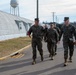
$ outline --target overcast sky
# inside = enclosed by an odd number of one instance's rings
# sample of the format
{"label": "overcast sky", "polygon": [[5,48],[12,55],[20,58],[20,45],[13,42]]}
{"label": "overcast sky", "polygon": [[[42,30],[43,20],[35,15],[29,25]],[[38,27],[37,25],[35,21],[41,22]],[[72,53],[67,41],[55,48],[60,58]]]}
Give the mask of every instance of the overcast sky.
{"label": "overcast sky", "polygon": [[[76,0],[39,0],[39,17],[42,23],[42,21],[52,21],[52,12],[55,12],[55,14],[58,18],[59,23],[60,22],[63,22],[64,17],[66,16],[70,17],[70,21],[76,21]],[[20,16],[23,17],[33,20],[34,20],[34,19],[36,16],[36,0],[18,0],[19,2],[20,12]],[[3,11],[10,13],[10,0],[0,0],[0,10]]]}

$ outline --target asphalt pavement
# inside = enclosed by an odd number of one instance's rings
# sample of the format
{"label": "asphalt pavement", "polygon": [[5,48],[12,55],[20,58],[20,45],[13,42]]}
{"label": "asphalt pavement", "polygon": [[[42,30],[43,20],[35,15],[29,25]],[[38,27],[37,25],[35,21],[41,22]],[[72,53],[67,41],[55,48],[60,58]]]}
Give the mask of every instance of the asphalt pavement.
{"label": "asphalt pavement", "polygon": [[57,54],[52,62],[52,60],[50,60],[49,55],[47,48],[47,44],[43,42],[44,57],[44,61],[42,62],[41,63],[39,52],[37,52],[37,61],[36,59],[37,63],[34,65],[30,64],[32,63],[32,48],[31,47],[26,50],[22,53],[24,53],[24,56],[21,58],[11,58],[6,60],[0,61],[0,75],[76,75],[76,50],[75,48],[73,59],[73,63],[69,63],[67,67],[63,67],[64,59],[64,53],[63,49],[62,42],[58,45],[58,49]]}

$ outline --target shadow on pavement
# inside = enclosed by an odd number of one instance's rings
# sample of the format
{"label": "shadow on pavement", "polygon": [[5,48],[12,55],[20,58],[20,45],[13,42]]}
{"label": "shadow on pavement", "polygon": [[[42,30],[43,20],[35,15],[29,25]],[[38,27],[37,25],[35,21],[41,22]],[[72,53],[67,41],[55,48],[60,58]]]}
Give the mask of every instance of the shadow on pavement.
{"label": "shadow on pavement", "polygon": [[[32,61],[32,59],[31,58],[27,59],[18,61],[14,61],[6,63],[1,64],[0,66],[4,66],[0,68],[0,72],[3,72],[12,70],[21,68],[26,66],[30,66]],[[40,61],[40,57],[38,57],[37,60],[37,64],[39,63],[43,63]],[[48,58],[48,55],[45,55],[44,58]],[[47,61],[48,60],[44,60],[43,62]]]}
{"label": "shadow on pavement", "polygon": [[[17,73],[17,74],[12,74],[12,75],[18,75],[19,74],[19,75],[38,75],[47,72],[47,71],[51,71],[51,70],[55,69],[61,66],[62,64],[56,66],[48,69],[42,70],[41,71],[31,72],[31,73],[24,73],[25,72]],[[71,70],[64,70],[64,71],[55,72],[56,73],[48,74],[48,75],[76,75],[76,69],[71,69]],[[25,71],[26,72],[26,71]],[[21,74],[22,73],[22,74]]]}
{"label": "shadow on pavement", "polygon": [[[28,73],[20,72],[22,73],[12,74],[13,75],[19,75],[17,74],[22,75],[38,75],[45,72],[50,71],[57,68],[62,67],[63,63],[62,63],[60,64],[59,64],[53,67],[46,69],[38,71]],[[25,72],[26,72],[26,71],[25,70]]]}
{"label": "shadow on pavement", "polygon": [[[18,60],[20,61],[15,61],[17,60],[6,63],[4,63],[0,64],[0,66],[6,66],[16,64],[21,63],[25,62],[24,63],[33,61],[32,60],[32,58],[26,59],[26,58],[25,56],[25,60],[20,60],[21,58]],[[48,58],[49,57],[49,53],[48,55],[44,55],[44,59]],[[37,60],[41,57],[39,56],[38,58],[37,56]]]}
{"label": "shadow on pavement", "polygon": [[66,70],[58,72],[56,72],[48,75],[76,75],[76,69],[71,69],[73,70]]}

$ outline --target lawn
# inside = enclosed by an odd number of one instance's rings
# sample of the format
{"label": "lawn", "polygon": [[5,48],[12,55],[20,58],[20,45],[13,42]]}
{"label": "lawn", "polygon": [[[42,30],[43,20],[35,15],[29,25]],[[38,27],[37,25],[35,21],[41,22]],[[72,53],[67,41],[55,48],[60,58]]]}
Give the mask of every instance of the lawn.
{"label": "lawn", "polygon": [[17,38],[4,41],[1,41],[0,44],[0,57],[6,56],[14,52],[15,52],[20,49],[30,44],[31,44],[31,39],[28,37],[20,37],[22,38]]}

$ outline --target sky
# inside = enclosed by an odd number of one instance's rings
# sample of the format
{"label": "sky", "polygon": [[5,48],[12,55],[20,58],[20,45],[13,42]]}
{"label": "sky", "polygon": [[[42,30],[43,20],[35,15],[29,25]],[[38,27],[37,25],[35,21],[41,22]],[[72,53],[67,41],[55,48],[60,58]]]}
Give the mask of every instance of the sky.
{"label": "sky", "polygon": [[[53,19],[52,16],[52,12],[55,12],[55,22],[56,20],[56,15],[57,17],[57,22],[61,23],[62,21],[63,23],[64,17],[69,17],[71,22],[72,22],[76,21],[76,0],[39,0],[39,16],[40,22],[46,21],[44,22],[49,22],[52,21],[50,22],[54,21],[51,19]],[[36,0],[17,0],[19,1],[20,15],[20,16],[31,20],[35,20],[33,19],[36,18]],[[0,10],[5,12],[10,13],[10,0],[0,0],[1,1],[0,4]]]}

